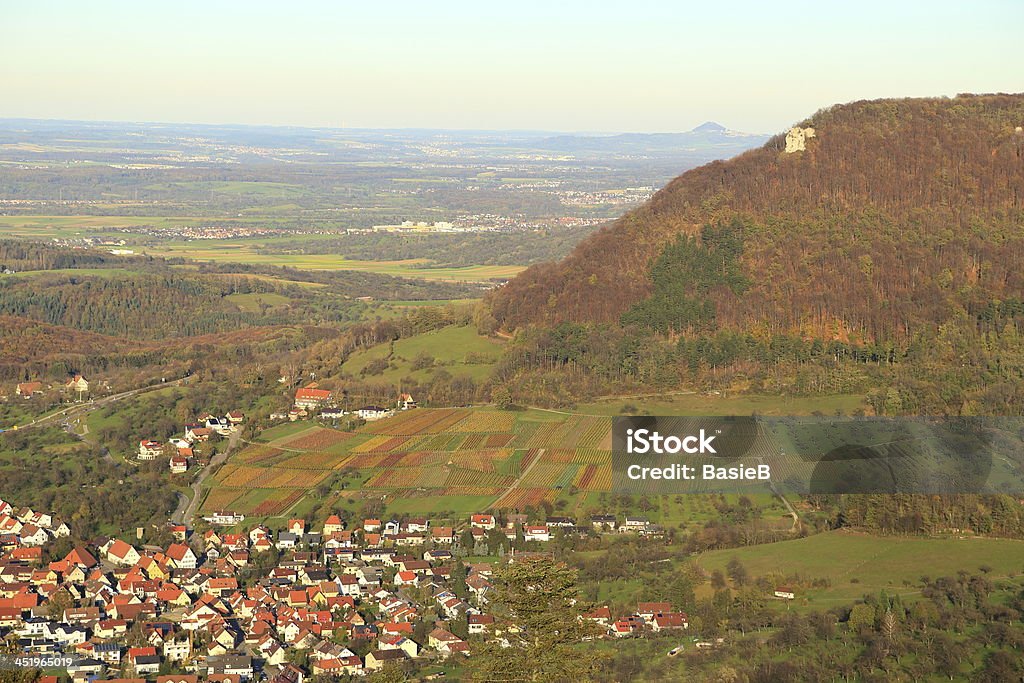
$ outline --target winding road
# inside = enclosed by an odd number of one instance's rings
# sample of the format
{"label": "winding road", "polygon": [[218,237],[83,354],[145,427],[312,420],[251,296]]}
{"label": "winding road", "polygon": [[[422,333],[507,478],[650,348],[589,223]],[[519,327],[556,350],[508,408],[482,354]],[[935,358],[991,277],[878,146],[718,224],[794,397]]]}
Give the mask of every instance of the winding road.
{"label": "winding road", "polygon": [[234,451],[241,437],[240,431],[235,431],[229,436],[227,448],[213,457],[209,465],[204,468],[195,479],[191,486],[193,493],[190,502],[184,494],[178,493],[179,503],[171,518],[174,523],[189,525],[197,513],[202,493],[202,485],[206,478],[218,467],[225,462],[230,454]]}
{"label": "winding road", "polygon": [[27,424],[12,428],[20,431],[37,427],[48,426],[55,422],[67,421],[71,418],[79,416],[105,406],[137,395],[169,386],[181,381],[184,377],[170,380],[155,384],[149,385],[110,395],[85,403],[77,403],[59,410],[37,419]]}

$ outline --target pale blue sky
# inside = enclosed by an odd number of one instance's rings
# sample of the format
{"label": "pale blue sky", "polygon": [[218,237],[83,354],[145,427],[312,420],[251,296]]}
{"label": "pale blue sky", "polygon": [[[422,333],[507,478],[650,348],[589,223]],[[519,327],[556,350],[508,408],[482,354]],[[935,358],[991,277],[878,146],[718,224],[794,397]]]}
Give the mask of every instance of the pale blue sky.
{"label": "pale blue sky", "polygon": [[770,3],[720,0],[697,2],[466,1],[314,2],[95,0],[73,2],[0,0],[0,117],[13,117],[365,127],[403,127],[634,131],[678,131],[712,119],[738,130],[773,133],[829,104],[865,98],[1024,90],[1024,2],[1016,0],[966,2],[834,1]]}

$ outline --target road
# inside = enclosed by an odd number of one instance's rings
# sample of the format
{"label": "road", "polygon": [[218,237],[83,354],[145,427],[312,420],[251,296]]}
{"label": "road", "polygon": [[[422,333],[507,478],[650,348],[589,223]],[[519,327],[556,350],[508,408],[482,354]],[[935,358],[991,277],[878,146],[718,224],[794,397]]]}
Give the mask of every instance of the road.
{"label": "road", "polygon": [[105,406],[137,395],[169,386],[179,382],[182,378],[177,378],[160,383],[137,388],[103,397],[87,403],[79,403],[62,409],[24,425],[18,426],[18,431],[49,425],[55,422],[63,422]]}
{"label": "road", "polygon": [[187,506],[183,506],[183,499],[188,500],[183,494],[179,493],[179,504],[171,518],[174,523],[189,525],[196,515],[201,498],[202,484],[212,471],[225,462],[229,455],[233,452],[241,438],[241,431],[235,431],[229,436],[227,448],[213,457],[209,465],[204,468],[192,483],[192,497]]}

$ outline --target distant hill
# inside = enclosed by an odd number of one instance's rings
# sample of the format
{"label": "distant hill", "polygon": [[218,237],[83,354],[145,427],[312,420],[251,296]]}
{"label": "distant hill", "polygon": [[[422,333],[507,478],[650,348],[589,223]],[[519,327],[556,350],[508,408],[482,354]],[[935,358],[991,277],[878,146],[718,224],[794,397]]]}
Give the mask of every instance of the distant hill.
{"label": "distant hill", "polygon": [[[814,131],[800,136],[804,150],[788,152],[785,133],[731,160],[713,162],[677,177],[647,203],[585,240],[563,261],[533,266],[490,296],[490,307],[497,324],[507,330],[562,322],[639,324],[661,332],[701,332],[718,329],[856,341],[907,340],[920,330],[935,330],[946,321],[962,319],[994,327],[1024,318],[1024,116],[1024,95],[965,95],[954,98],[863,101],[824,109],[798,125]],[[674,139],[706,137],[723,141],[731,134],[716,123],[707,123]],[[551,144],[602,144],[594,140],[554,138]]]}
{"label": "distant hill", "polygon": [[688,156],[703,155],[707,158],[727,158],[762,144],[768,139],[769,135],[744,133],[730,130],[718,123],[707,122],[687,132],[673,133],[628,133],[612,135],[559,135],[540,140],[535,145],[542,149],[571,153],[587,153],[602,152],[610,154],[639,154],[659,156],[678,155],[682,152]]}

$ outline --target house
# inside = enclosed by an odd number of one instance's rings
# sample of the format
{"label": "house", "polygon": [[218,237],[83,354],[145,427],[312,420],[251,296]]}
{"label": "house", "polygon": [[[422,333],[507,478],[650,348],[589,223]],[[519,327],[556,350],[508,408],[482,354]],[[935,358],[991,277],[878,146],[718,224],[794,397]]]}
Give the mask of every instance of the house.
{"label": "house", "polygon": [[169,464],[169,468],[172,474],[182,474],[187,473],[189,467],[188,458],[186,457],[174,456],[170,458]]}
{"label": "house", "polygon": [[411,394],[402,392],[399,396],[398,403],[399,409],[404,410],[412,409],[417,407],[417,402],[413,398]]}
{"label": "house", "polygon": [[245,518],[244,514],[221,511],[218,511],[202,518],[211,524],[225,526],[232,526],[241,523]]}
{"label": "house", "polygon": [[245,681],[250,680],[254,674],[253,666],[251,657],[243,655],[220,655],[207,658],[207,673],[208,677],[227,675],[236,675]]}
{"label": "house", "polygon": [[623,637],[635,634],[643,630],[645,623],[643,619],[637,616],[630,616],[617,620],[612,624],[611,631],[612,635],[619,637]]}
{"label": "house", "polygon": [[92,646],[92,656],[109,665],[116,666],[120,664],[122,656],[122,648],[120,644],[116,643],[94,643]]}
{"label": "house", "polygon": [[89,680],[102,676],[106,669],[106,665],[100,660],[93,658],[84,658],[76,661],[67,667],[67,672],[71,675],[74,680]]}
{"label": "house", "polygon": [[590,517],[591,525],[597,530],[609,529],[614,530],[617,525],[617,520],[614,515],[601,514],[597,515],[593,515]]}
{"label": "house", "polygon": [[[336,420],[345,416],[345,412],[342,408],[330,407],[321,408],[320,415],[321,419],[331,419]],[[341,660],[335,660],[337,661],[341,662]]]}
{"label": "house", "polygon": [[475,514],[471,516],[471,527],[480,529],[491,530],[495,528],[495,519],[493,515],[489,514]]}
{"label": "house", "polygon": [[795,600],[795,591],[791,587],[785,586],[780,586],[775,589],[774,593],[774,597],[789,600]]}
{"label": "house", "polygon": [[617,529],[621,532],[626,532],[641,533],[646,531],[650,525],[649,520],[645,517],[633,517],[627,516],[624,523]]}
{"label": "house", "polygon": [[291,519],[288,523],[288,530],[297,537],[300,538],[305,535],[305,530],[306,524],[304,519]]}
{"label": "house", "polygon": [[154,674],[159,671],[161,662],[160,657],[157,653],[155,647],[139,647],[137,648],[129,648],[127,658],[129,666],[137,674]]}
{"label": "house", "polygon": [[669,602],[639,602],[636,614],[648,624],[652,623],[655,615],[669,613],[673,610]]}
{"label": "house", "polygon": [[172,561],[175,568],[191,570],[197,568],[198,564],[198,559],[192,548],[184,544],[172,544],[167,550],[166,555]]}
{"label": "house", "polygon": [[185,426],[184,435],[185,440],[191,444],[208,441],[213,431],[211,428],[207,427],[203,424],[191,424]]}
{"label": "house", "polygon": [[688,618],[686,614],[679,612],[657,613],[653,618],[651,625],[653,631],[658,632],[665,630],[678,629],[684,629],[688,628]]}
{"label": "house", "polygon": [[234,425],[225,417],[221,418],[213,417],[211,416],[205,420],[205,427],[213,432],[223,436],[229,436],[235,429]]}
{"label": "house", "polygon": [[493,626],[495,620],[493,616],[484,614],[470,614],[467,616],[468,622],[468,631],[470,635],[477,635],[486,633],[491,626]]}
{"label": "house", "polygon": [[537,525],[529,525],[524,528],[524,540],[529,541],[538,541],[545,542],[550,540],[551,536],[549,527],[545,525],[541,526]]}
{"label": "house", "polygon": [[169,639],[163,643],[163,658],[173,661],[184,661],[190,658],[192,651],[192,647],[191,640],[187,638]]}
{"label": "house", "polygon": [[19,383],[16,388],[16,394],[26,399],[30,399],[33,395],[42,393],[42,383],[37,381],[33,382]]}
{"label": "house", "polygon": [[235,410],[230,412],[226,416],[227,420],[233,425],[237,425],[243,423],[245,418],[244,413],[239,410]]}
{"label": "house", "polygon": [[431,539],[434,543],[441,544],[450,544],[454,543],[455,537],[454,531],[452,527],[434,527],[430,529],[431,535]]}
{"label": "house", "polygon": [[323,535],[326,537],[337,532],[340,532],[344,530],[344,524],[338,515],[331,514],[325,521],[323,529]]}
{"label": "house", "polygon": [[65,383],[65,389],[68,391],[81,394],[89,391],[89,382],[82,376],[76,374]]}
{"label": "house", "polygon": [[295,409],[317,410],[329,403],[332,397],[332,392],[314,388],[301,388],[296,391],[294,402]]}
{"label": "house", "polygon": [[581,618],[606,627],[608,626],[611,620],[611,612],[609,606],[603,606],[595,609],[588,613],[584,614]]}
{"label": "house", "polygon": [[134,547],[119,539],[115,539],[107,543],[104,547],[104,554],[109,561],[119,566],[131,567],[135,565],[139,560],[141,556]]}
{"label": "house", "polygon": [[440,628],[436,628],[428,634],[428,646],[440,652],[448,653],[452,652],[452,646],[463,642],[459,637],[447,630]]}
{"label": "house", "polygon": [[408,660],[408,656],[404,650],[398,649],[393,649],[389,650],[374,650],[369,652],[365,658],[365,669],[373,671],[389,665],[399,665]]}
{"label": "house", "polygon": [[423,533],[429,530],[429,521],[424,518],[412,518],[405,521],[405,530],[411,533]]}
{"label": "house", "polygon": [[374,405],[370,405],[359,408],[356,413],[359,418],[368,421],[373,421],[389,417],[392,413],[392,411],[386,408]]}
{"label": "house", "polygon": [[64,561],[76,566],[87,568],[95,567],[99,562],[84,548],[79,546],[70,551],[65,557]]}
{"label": "house", "polygon": [[141,440],[139,443],[138,460],[150,461],[160,457],[164,451],[164,446],[159,442],[152,440]]}
{"label": "house", "polygon": [[20,531],[20,540],[23,545],[32,546],[42,546],[49,540],[49,536],[45,530],[32,524],[25,524]]}

